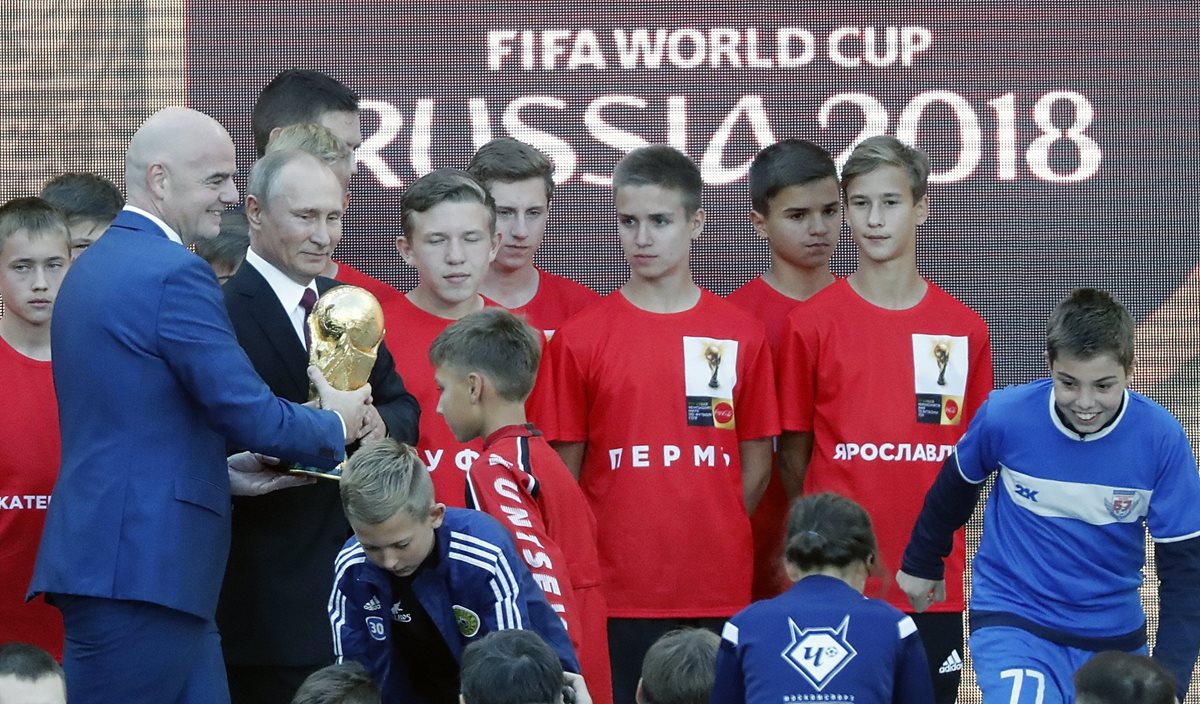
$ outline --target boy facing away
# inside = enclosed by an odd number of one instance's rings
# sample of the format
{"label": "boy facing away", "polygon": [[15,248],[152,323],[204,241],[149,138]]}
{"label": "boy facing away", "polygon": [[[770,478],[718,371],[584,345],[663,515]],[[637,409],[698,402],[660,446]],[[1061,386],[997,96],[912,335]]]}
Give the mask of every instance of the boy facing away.
{"label": "boy facing away", "polygon": [[[790,314],[780,351],[779,370],[780,415],[784,433],[780,438],[779,461],[787,486],[803,486],[804,493],[835,492],[862,505],[874,521],[881,563],[887,575],[899,562],[925,492],[993,384],[990,347],[986,324],[977,314],[921,276],[916,265],[916,228],[927,220],[929,162],[923,153],[887,135],[867,139],[855,148],[841,173],[846,216],[860,259],[855,273],[827,287]],[[956,700],[963,653],[962,596],[963,541],[960,533],[951,559],[947,601],[932,612],[914,617],[927,653],[938,704]],[[883,598],[904,612],[912,609],[898,588],[885,591],[879,579],[870,579],[865,595]]]}
{"label": "boy facing away", "polygon": [[942,558],[950,551],[951,534],[971,516],[984,481],[995,472],[998,476],[985,510],[983,539],[972,563],[970,643],[977,678],[986,701],[1069,703],[1075,699],[1071,675],[1096,652],[1111,650],[1146,653],[1146,621],[1139,596],[1145,553],[1144,535],[1147,525],[1154,540],[1160,614],[1154,657],[1175,677],[1181,699],[1187,691],[1200,640],[1200,476],[1186,436],[1177,420],[1161,406],[1127,388],[1133,367],[1134,324],[1127,311],[1104,291],[1081,288],[1071,293],[1051,314],[1046,332],[1050,378],[993,392],[937,475],[913,531],[897,581],[917,609],[926,609],[944,594]]}
{"label": "boy facing away", "polygon": [[607,610],[600,574],[595,520],[577,482],[537,430],[526,420],[525,403],[537,377],[542,341],[539,333],[512,313],[496,307],[470,314],[448,327],[432,344],[430,355],[440,396],[437,408],[460,442],[483,438],[482,453],[467,472],[468,506],[489,513],[510,530],[528,567],[554,610],[560,615],[578,655],[586,679],[596,702],[612,702],[606,626]]}
{"label": "boy facing away", "polygon": [[513,628],[533,629],[553,648],[565,671],[579,673],[578,663],[562,624],[518,556],[511,537],[497,521],[481,512],[450,508],[435,501],[430,475],[411,447],[386,439],[365,445],[346,463],[340,486],[343,507],[354,533],[335,562],[335,582],[328,606],[338,662],[352,660],[361,663],[380,686],[385,701],[443,704],[457,701],[459,690],[459,663],[465,647],[490,632]]}
{"label": "boy facing away", "polygon": [[0,207],[0,294],[5,306],[0,322],[0,384],[6,401],[0,405],[0,514],[0,540],[4,556],[0,579],[0,642],[19,641],[35,644],[61,660],[64,635],[61,613],[38,598],[29,603],[25,601],[50,498],[58,474],[60,455],[58,412],[51,367],[51,320],[56,296],[70,262],[69,231],[61,212],[41,198],[16,198]]}
{"label": "boy facing away", "polygon": [[599,295],[574,281],[539,269],[533,263],[544,236],[554,184],[552,162],[539,151],[516,139],[500,138],[484,144],[476,154],[466,169],[486,188],[495,200],[500,244],[497,254],[483,280],[480,290],[484,295],[525,318],[529,323],[549,336],[570,316],[599,299]]}
{"label": "boy facing away", "polygon": [[[770,269],[731,293],[727,299],[764,323],[774,358],[778,359],[780,341],[789,314],[798,305],[835,281],[828,266],[842,227],[841,197],[836,168],[828,152],[811,142],[788,138],[761,150],[751,164],[748,180],[752,206],[750,220],[757,234],[768,241],[771,251]],[[770,483],[751,519],[755,543],[754,599],[775,597],[789,587],[782,559],[788,500],[800,494],[801,486],[784,487],[778,467],[773,465]]]}
{"label": "boy facing away", "polygon": [[632,702],[645,652],[661,634],[685,624],[719,629],[721,621],[749,603],[753,560],[749,519],[769,479],[772,438],[778,431],[771,357],[762,324],[694,283],[689,264],[690,245],[702,233],[705,215],[699,204],[703,183],[697,166],[683,154],[665,145],[636,149],[619,162],[613,176],[618,235],[632,272],[626,285],[575,316],[554,334],[549,346],[558,412],[548,433],[568,468],[577,475],[598,522],[600,563],[609,607],[609,636],[615,701]]}

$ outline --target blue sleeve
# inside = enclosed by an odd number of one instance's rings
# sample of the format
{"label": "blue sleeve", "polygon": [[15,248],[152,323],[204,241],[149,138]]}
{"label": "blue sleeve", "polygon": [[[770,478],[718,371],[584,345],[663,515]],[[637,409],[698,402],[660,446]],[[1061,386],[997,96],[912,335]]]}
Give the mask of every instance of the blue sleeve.
{"label": "blue sleeve", "polygon": [[916,702],[935,702],[932,682],[925,652],[921,639],[910,617],[906,617],[899,625],[901,634],[900,649],[896,664],[892,701],[896,704],[910,704]]}
{"label": "blue sleeve", "polygon": [[727,622],[723,629],[721,641],[716,658],[714,682],[709,700],[711,704],[745,704],[744,677],[738,652],[738,627],[731,622]]}
{"label": "blue sleeve", "polygon": [[1163,409],[1155,407],[1160,414],[1155,420],[1170,427],[1161,439],[1156,453],[1160,459],[1150,506],[1146,520],[1152,536],[1157,541],[1174,542],[1200,536],[1200,511],[1196,510],[1200,503],[1200,474],[1190,445],[1185,433],[1173,416]]}
{"label": "blue sleeve", "polygon": [[1176,678],[1180,701],[1186,694],[1200,647],[1200,537],[1173,542],[1160,542],[1155,544],[1155,556],[1159,585],[1160,618],[1153,657],[1165,666]]}
{"label": "blue sleeve", "polygon": [[982,483],[970,483],[959,469],[957,449],[945,461],[933,485],[928,492],[903,555],[901,569],[910,575],[924,579],[939,580],[944,578],[944,558],[952,552],[954,532],[970,519],[978,500]]}
{"label": "blue sleeve", "polygon": [[344,437],[341,422],[335,413],[308,408],[276,398],[259,376],[234,335],[219,287],[204,261],[195,257],[195,261],[173,271],[166,279],[160,294],[157,322],[158,351],[175,376],[201,410],[211,427],[233,444],[289,460],[328,469],[334,467],[344,456]]}

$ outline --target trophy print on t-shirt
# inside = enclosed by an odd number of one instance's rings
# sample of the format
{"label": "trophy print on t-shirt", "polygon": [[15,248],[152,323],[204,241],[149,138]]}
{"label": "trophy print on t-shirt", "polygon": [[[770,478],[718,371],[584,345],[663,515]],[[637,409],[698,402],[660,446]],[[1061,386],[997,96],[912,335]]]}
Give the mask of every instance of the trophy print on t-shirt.
{"label": "trophy print on t-shirt", "polygon": [[683,349],[685,389],[688,425],[731,429],[735,428],[734,389],[737,382],[737,362],[738,340],[733,340],[683,336]]}
{"label": "trophy print on t-shirt", "polygon": [[968,337],[924,334],[912,334],[917,422],[946,425],[958,425],[961,421],[965,391],[968,378]]}

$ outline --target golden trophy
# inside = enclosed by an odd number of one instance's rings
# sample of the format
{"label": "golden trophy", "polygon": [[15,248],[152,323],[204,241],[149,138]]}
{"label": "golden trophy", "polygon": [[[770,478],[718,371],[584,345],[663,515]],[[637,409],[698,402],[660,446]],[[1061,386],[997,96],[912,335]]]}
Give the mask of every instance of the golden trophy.
{"label": "golden trophy", "polygon": [[[318,367],[332,387],[345,391],[356,390],[367,383],[376,360],[378,349],[384,335],[384,317],[380,304],[372,294],[359,287],[344,285],[327,290],[317,301],[307,321],[311,339],[309,364]],[[329,471],[310,467],[292,466],[290,472],[335,480],[340,479],[341,469],[341,465]],[[310,386],[310,400],[317,400],[316,389]]]}
{"label": "golden trophy", "polygon": [[712,373],[708,386],[714,389],[719,388],[720,384],[718,377],[719,370],[722,359],[722,350],[720,346],[715,344],[710,344],[704,348],[704,356]]}
{"label": "golden trophy", "polygon": [[950,358],[950,349],[948,344],[944,342],[937,342],[933,348],[933,354],[939,370],[939,375],[936,382],[939,386],[945,386],[947,383],[945,377],[947,368]]}

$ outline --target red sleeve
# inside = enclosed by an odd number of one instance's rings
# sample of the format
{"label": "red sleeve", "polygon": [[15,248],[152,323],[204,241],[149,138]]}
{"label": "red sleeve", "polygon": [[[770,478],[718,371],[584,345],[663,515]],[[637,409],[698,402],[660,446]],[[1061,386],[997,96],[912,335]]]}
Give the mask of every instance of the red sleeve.
{"label": "red sleeve", "polygon": [[804,315],[798,309],[788,316],[782,337],[777,370],[779,411],[781,427],[785,431],[812,432],[816,390],[815,375],[819,359],[816,335],[809,317]]}
{"label": "red sleeve", "polygon": [[774,369],[770,349],[765,340],[765,333],[760,333],[751,345],[744,370],[744,382],[739,384],[740,390],[739,397],[735,399],[739,417],[736,427],[739,440],[749,440],[777,436],[780,431]]}
{"label": "red sleeve", "polygon": [[533,475],[519,469],[513,457],[506,458],[489,448],[468,469],[466,478],[469,507],[487,513],[498,520],[512,535],[518,552],[552,608],[561,618],[576,651],[580,650],[580,639],[583,629],[580,624],[566,558],[550,537],[535,496],[540,487]]}
{"label": "red sleeve", "polygon": [[589,407],[585,373],[578,359],[578,350],[570,343],[571,330],[555,332],[548,346],[551,380],[549,385],[554,394],[554,412],[542,418],[542,430],[547,439],[564,442],[586,442],[588,435],[588,420]]}
{"label": "red sleeve", "polygon": [[980,321],[978,329],[972,333],[970,343],[974,353],[969,363],[969,378],[967,384],[967,397],[965,403],[965,416],[962,421],[964,428],[968,425],[981,405],[988,397],[994,388],[994,376],[989,335],[986,324]]}

